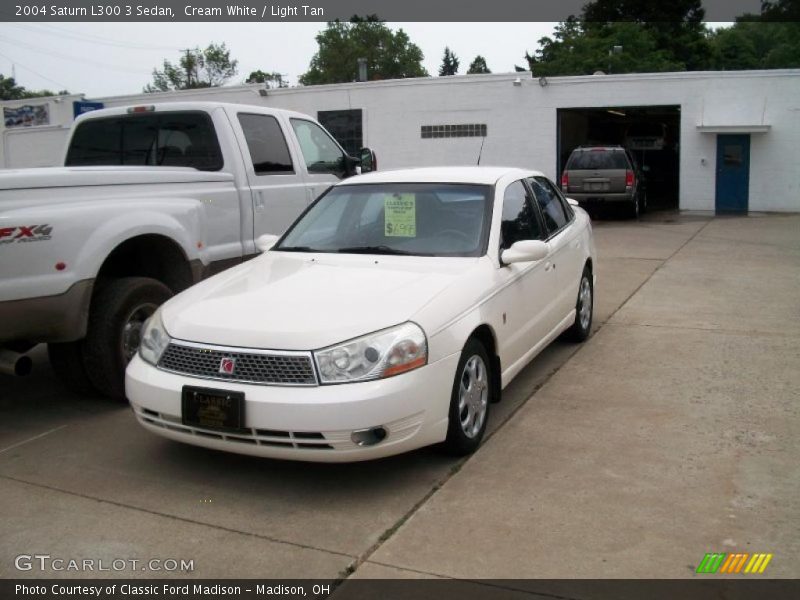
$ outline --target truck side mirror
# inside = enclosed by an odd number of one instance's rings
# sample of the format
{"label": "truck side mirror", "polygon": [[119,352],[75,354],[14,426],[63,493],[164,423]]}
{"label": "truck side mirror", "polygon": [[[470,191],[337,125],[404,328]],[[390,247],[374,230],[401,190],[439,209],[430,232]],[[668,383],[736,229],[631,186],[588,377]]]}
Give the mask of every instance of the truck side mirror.
{"label": "truck side mirror", "polygon": [[377,159],[374,151],[366,147],[359,150],[359,157],[361,172],[362,174],[378,170],[377,169]]}

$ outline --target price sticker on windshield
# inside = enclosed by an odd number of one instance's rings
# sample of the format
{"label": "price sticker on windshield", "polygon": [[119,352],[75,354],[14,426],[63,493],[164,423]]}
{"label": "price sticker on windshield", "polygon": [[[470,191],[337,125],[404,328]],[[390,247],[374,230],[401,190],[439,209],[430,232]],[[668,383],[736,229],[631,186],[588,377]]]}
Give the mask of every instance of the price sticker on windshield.
{"label": "price sticker on windshield", "polygon": [[385,237],[416,237],[416,203],[414,194],[394,194],[386,196],[384,201],[385,215]]}

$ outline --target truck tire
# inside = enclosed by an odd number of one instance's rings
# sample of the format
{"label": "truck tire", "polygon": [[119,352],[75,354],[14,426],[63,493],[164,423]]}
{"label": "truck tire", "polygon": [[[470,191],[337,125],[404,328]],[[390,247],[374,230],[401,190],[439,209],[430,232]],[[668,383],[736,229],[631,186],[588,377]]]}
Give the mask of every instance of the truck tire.
{"label": "truck tire", "polygon": [[141,328],[145,321],[159,306],[174,294],[169,288],[155,279],[140,277],[126,277],[108,281],[98,289],[92,301],[86,337],[84,341],[84,363],[89,380],[101,393],[121,401],[125,401],[124,375],[126,366],[138,349]]}
{"label": "truck tire", "polygon": [[96,393],[95,389],[87,375],[84,364],[83,339],[74,342],[58,343],[48,343],[48,356],[49,362],[55,374],[65,387],[72,392],[83,395]]}

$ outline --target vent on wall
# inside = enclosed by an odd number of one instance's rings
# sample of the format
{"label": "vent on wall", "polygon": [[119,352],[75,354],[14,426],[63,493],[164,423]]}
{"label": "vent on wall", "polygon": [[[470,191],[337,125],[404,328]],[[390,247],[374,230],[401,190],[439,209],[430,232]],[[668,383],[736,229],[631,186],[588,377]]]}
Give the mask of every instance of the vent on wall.
{"label": "vent on wall", "polygon": [[454,124],[452,125],[425,125],[421,126],[421,135],[422,139],[439,138],[470,137],[487,137],[487,124]]}

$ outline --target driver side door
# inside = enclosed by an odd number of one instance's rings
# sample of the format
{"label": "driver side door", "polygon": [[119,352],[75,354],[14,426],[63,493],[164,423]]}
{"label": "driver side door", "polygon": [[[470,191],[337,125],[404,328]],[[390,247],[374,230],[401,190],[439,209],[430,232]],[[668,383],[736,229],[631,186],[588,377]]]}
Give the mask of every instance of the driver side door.
{"label": "driver side door", "polygon": [[334,184],[347,176],[346,154],[339,144],[333,139],[327,131],[318,124],[310,120],[298,118],[289,119],[294,132],[296,140],[305,163],[306,199],[309,204]]}

